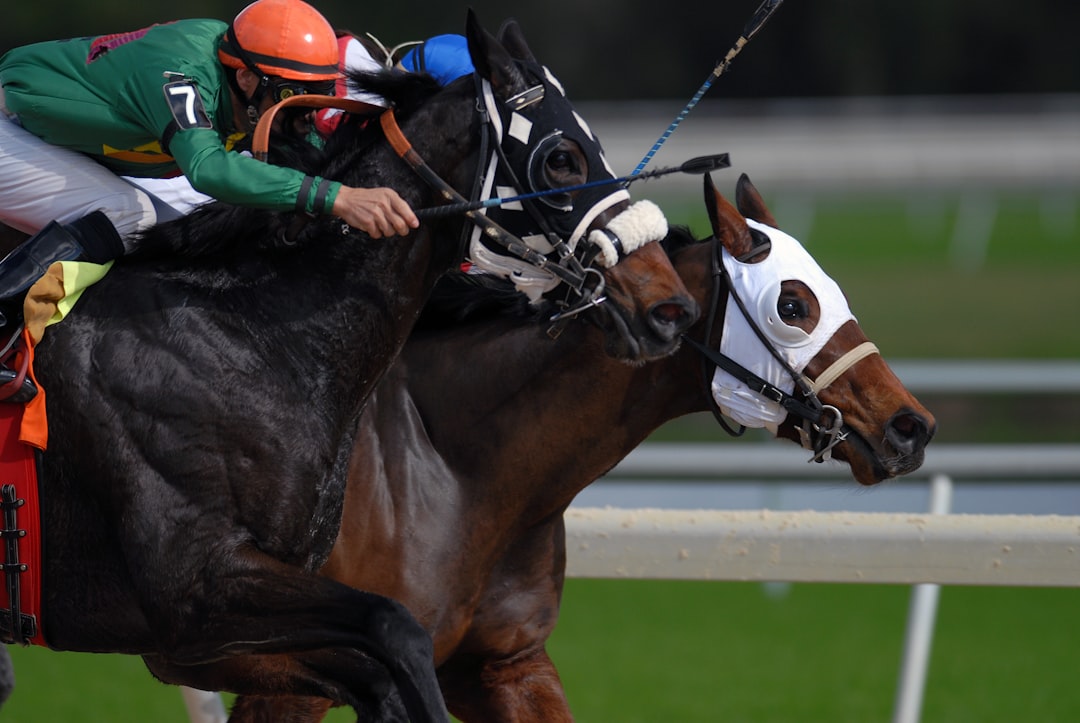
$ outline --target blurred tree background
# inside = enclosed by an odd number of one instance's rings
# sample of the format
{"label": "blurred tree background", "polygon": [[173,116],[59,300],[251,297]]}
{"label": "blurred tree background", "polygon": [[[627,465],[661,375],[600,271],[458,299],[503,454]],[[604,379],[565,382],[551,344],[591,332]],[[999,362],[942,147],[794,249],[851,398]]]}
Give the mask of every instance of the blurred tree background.
{"label": "blurred tree background", "polygon": [[[994,0],[787,0],[766,28],[734,64],[723,85],[724,98],[807,97],[890,95],[1069,93],[1080,90],[1080,46],[1074,36],[1080,25],[1080,4],[1058,0],[1029,0],[1021,5]],[[520,0],[516,2],[411,0],[363,4],[341,0],[315,0],[315,4],[334,25],[373,34],[388,46],[441,33],[463,31],[467,7],[473,7],[483,24],[494,32],[507,17],[519,19],[536,54],[554,69],[577,100],[663,99],[689,97],[728,50],[761,0],[667,0]],[[0,49],[46,39],[120,32],[179,17],[230,18],[246,4],[235,0],[190,0],[181,3],[156,0],[77,0],[59,5],[7,2],[0,32]]]}

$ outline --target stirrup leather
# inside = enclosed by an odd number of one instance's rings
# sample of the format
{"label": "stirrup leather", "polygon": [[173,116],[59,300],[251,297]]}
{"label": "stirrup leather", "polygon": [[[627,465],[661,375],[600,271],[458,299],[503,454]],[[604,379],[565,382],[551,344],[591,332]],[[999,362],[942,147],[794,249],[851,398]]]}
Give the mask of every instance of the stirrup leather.
{"label": "stirrup leather", "polygon": [[0,402],[23,404],[30,401],[37,395],[38,389],[28,373],[30,355],[24,350],[23,324],[14,326],[9,339],[0,351]]}

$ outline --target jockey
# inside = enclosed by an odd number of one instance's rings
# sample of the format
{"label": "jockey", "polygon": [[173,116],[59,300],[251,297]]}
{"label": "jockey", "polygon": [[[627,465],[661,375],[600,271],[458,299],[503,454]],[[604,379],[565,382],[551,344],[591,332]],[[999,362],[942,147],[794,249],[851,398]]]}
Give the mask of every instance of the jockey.
{"label": "jockey", "polygon": [[302,0],[257,0],[242,10],[231,24],[209,19],[178,20],[123,34],[40,43],[13,49],[0,58],[0,221],[34,236],[0,262],[0,309],[8,316],[19,311],[2,302],[19,298],[53,261],[81,258],[102,263],[133,249],[140,231],[157,222],[160,206],[149,193],[122,180],[121,175],[158,178],[183,174],[197,190],[224,202],[283,211],[294,210],[334,215],[375,238],[406,234],[419,223],[414,213],[392,188],[354,188],[287,168],[273,166],[229,150],[232,138],[252,131],[261,113],[279,100],[298,93],[329,94],[339,76],[337,37],[323,15]]}
{"label": "jockey", "polygon": [[[461,76],[471,74],[474,69],[464,35],[437,35],[424,41],[406,44],[412,46],[395,66],[399,69],[411,72],[425,72],[433,76],[440,84],[445,85]],[[340,73],[334,85],[333,95],[366,103],[374,115],[387,106],[385,99],[349,83],[346,76],[350,71],[375,72],[386,69],[390,63],[376,59],[356,34],[346,30],[337,30],[337,37]],[[213,201],[211,196],[199,192],[182,176],[166,178],[146,178],[126,177],[128,181],[147,191],[155,200],[163,203],[170,209],[164,212],[159,206],[159,215],[171,217],[187,214],[202,204]],[[314,129],[322,137],[330,136],[340,120],[343,112],[336,108],[323,108],[314,114]],[[383,50],[384,55],[391,55],[390,51]]]}

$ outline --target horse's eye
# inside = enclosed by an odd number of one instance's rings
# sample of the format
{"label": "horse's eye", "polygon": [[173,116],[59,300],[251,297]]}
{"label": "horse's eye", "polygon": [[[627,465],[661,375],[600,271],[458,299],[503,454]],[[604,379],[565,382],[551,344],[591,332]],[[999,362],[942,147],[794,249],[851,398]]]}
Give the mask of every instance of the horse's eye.
{"label": "horse's eye", "polygon": [[777,311],[781,319],[786,322],[790,322],[807,318],[809,314],[809,310],[807,304],[798,298],[781,298],[777,304]]}
{"label": "horse's eye", "polygon": [[574,158],[572,154],[564,150],[557,149],[547,156],[546,163],[550,171],[561,173],[571,173],[577,170],[575,166]]}
{"label": "horse's eye", "polygon": [[[556,132],[539,142],[530,154],[528,163],[529,183],[533,191],[546,192],[575,185],[583,180],[581,163],[573,145]],[[569,193],[546,193],[538,199],[543,203],[563,211],[571,210],[573,201]]]}

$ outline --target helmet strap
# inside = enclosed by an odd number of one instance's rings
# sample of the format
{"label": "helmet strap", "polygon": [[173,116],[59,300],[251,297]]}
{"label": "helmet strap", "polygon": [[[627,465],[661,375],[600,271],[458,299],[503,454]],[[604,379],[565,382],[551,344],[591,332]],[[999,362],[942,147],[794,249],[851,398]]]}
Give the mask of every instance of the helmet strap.
{"label": "helmet strap", "polygon": [[230,86],[237,96],[246,107],[246,115],[252,129],[258,124],[261,114],[258,108],[266,92],[271,80],[254,62],[238,41],[234,26],[231,22],[225,36],[225,41],[228,45],[228,49],[234,53],[248,69],[260,79],[254,93],[250,97],[241,87],[236,77],[236,70],[226,66],[226,75]]}
{"label": "helmet strap", "polygon": [[249,96],[240,85],[236,77],[237,69],[226,67],[226,76],[229,87],[245,108],[246,118],[253,129],[257,125],[261,114],[258,109],[258,105],[262,95],[265,93],[265,85],[261,82],[252,96]]}

